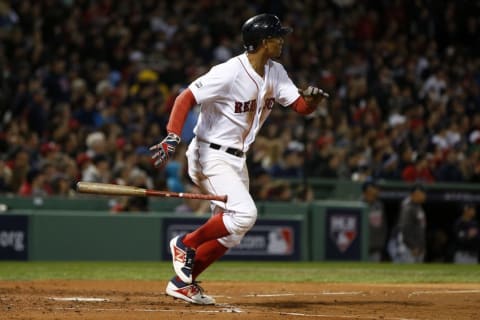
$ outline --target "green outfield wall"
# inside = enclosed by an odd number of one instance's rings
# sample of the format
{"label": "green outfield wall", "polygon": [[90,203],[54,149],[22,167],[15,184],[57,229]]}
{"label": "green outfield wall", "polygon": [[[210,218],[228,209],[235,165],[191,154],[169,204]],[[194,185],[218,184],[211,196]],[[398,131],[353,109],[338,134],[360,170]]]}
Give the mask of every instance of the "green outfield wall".
{"label": "green outfield wall", "polygon": [[[0,214],[0,260],[68,261],[79,260],[97,261],[168,260],[168,240],[177,234],[191,231],[205,222],[208,216],[203,217],[167,212],[131,213],[113,214],[106,210],[52,209],[40,209],[14,209]],[[314,260],[365,260],[365,236],[363,208],[354,204],[317,201],[309,204],[299,203],[259,203],[259,218],[255,226],[246,236],[240,245],[231,250],[224,259],[239,260],[305,261]],[[344,235],[350,235],[349,243],[342,242],[344,247],[336,249],[336,240],[345,239]],[[337,250],[337,256],[329,256],[326,252]],[[330,227],[332,219],[336,219],[335,228]],[[356,220],[353,224],[348,222],[352,219]],[[351,208],[358,210],[352,213]],[[24,252],[17,252],[22,248]]]}
{"label": "green outfield wall", "polygon": [[161,244],[160,240],[162,220],[158,217],[145,215],[109,215],[108,213],[83,211],[73,214],[69,212],[58,211],[30,215],[29,233],[30,260],[156,260],[160,260],[161,254]]}

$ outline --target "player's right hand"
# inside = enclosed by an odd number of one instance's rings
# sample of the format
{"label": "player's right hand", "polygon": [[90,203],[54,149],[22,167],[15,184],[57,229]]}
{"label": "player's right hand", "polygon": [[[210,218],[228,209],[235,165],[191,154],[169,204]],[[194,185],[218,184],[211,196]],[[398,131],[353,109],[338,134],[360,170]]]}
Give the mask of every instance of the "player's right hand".
{"label": "player's right hand", "polygon": [[178,144],[180,143],[181,139],[179,136],[174,133],[169,133],[167,137],[165,138],[159,143],[155,145],[151,146],[149,150],[154,152],[152,158],[154,161],[154,166],[158,167],[164,165],[173,155]]}

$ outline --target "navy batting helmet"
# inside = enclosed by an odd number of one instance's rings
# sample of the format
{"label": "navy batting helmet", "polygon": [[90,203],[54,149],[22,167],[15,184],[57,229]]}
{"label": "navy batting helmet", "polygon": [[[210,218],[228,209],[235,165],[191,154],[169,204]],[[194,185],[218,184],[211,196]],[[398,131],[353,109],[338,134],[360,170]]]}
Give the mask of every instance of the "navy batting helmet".
{"label": "navy batting helmet", "polygon": [[270,14],[261,14],[250,18],[243,24],[242,29],[242,33],[244,45],[247,51],[252,51],[256,49],[262,40],[275,37],[279,37],[284,36],[293,31],[291,27],[283,27],[279,19],[276,15]]}

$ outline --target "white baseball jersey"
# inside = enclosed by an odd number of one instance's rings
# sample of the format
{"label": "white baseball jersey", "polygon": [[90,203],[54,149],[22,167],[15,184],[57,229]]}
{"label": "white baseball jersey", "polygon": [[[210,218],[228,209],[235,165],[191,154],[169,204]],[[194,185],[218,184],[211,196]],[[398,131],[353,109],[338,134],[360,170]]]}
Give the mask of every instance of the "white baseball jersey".
{"label": "white baseball jersey", "polygon": [[265,74],[263,78],[253,69],[245,53],[244,53],[214,67],[207,73],[196,80],[189,87],[196,100],[200,104],[202,109],[194,132],[198,139],[241,150],[246,152],[271,111],[275,101],[284,106],[292,104],[299,96],[298,90],[289,77],[283,66],[275,61],[269,60],[265,67]]}

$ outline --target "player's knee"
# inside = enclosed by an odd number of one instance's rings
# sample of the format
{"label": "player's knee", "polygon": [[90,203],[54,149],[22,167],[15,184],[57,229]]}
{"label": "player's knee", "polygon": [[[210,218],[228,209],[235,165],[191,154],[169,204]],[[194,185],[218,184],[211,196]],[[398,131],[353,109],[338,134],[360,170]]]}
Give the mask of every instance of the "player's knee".
{"label": "player's knee", "polygon": [[235,216],[234,223],[236,228],[236,234],[244,234],[250,230],[256,222],[258,213],[256,208],[257,207],[253,206],[246,212],[236,213]]}
{"label": "player's knee", "polygon": [[227,248],[232,248],[240,244],[245,235],[246,234],[241,234],[235,235],[237,234],[232,234],[228,236],[221,238],[218,240],[221,244]]}

